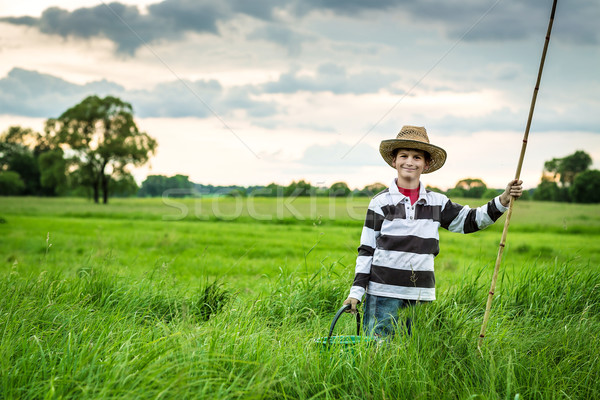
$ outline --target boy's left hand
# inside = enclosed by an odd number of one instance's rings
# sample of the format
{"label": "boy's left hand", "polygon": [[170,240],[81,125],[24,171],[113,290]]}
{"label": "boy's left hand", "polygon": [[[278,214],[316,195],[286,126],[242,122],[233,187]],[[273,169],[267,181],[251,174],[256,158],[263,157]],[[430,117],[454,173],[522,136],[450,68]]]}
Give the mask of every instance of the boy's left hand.
{"label": "boy's left hand", "polygon": [[513,179],[508,184],[504,192],[500,196],[500,201],[504,207],[509,206],[510,198],[513,197],[517,199],[522,196],[523,190],[522,186],[523,180]]}

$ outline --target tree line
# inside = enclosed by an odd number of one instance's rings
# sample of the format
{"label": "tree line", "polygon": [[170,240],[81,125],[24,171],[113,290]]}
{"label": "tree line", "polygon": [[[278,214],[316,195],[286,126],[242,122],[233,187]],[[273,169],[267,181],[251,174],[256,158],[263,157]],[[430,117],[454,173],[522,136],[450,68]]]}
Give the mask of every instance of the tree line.
{"label": "tree line", "polygon": [[175,197],[198,196],[232,196],[243,197],[251,196],[260,197],[297,197],[312,196],[345,197],[352,195],[357,196],[371,196],[386,188],[384,184],[378,183],[368,185],[361,189],[352,189],[344,182],[337,182],[328,187],[322,186],[315,186],[304,180],[294,181],[286,186],[273,183],[266,185],[256,185],[247,187],[236,185],[221,186],[215,185],[194,183],[189,180],[189,176],[179,174],[170,177],[162,175],[149,175],[142,184],[137,196],[144,197],[155,197],[164,196]]}
{"label": "tree line", "polygon": [[[190,181],[187,175],[175,175],[170,177],[162,175],[150,175],[142,184],[138,193],[138,197],[159,197],[163,196],[174,197],[215,196],[246,197],[306,197],[310,196],[325,197],[371,197],[388,187],[381,183],[374,183],[365,186],[361,189],[357,188],[351,189],[346,182],[336,182],[329,186],[314,186],[305,180],[293,181],[287,186],[274,183],[264,186],[258,185],[245,187],[237,185],[224,186],[200,184]],[[446,194],[450,197],[473,198],[492,198],[500,194],[504,189],[491,189],[479,178],[466,178],[458,182],[455,187],[447,191],[435,187],[427,186],[428,190]],[[525,193],[523,198],[529,198],[529,193]]]}
{"label": "tree line", "polygon": [[[89,96],[80,103],[68,109],[57,118],[47,119],[42,133],[18,126],[12,126],[0,136],[0,195],[63,196],[88,196],[96,202],[107,203],[109,198],[135,196],[146,197],[169,196],[176,197],[204,195],[247,196],[330,196],[334,197],[355,196],[371,196],[386,188],[382,183],[375,183],[360,189],[352,189],[344,182],[337,182],[328,187],[315,186],[304,180],[295,181],[285,186],[274,183],[264,186],[217,186],[191,182],[187,175],[149,175],[139,187],[128,169],[133,166],[142,166],[156,152],[156,140],[138,129],[133,117],[133,110],[130,104],[112,96]],[[600,171],[590,169],[593,160],[586,152],[579,150],[573,154],[545,162],[541,182],[536,188],[525,193],[523,197],[543,201],[590,203],[600,203]],[[492,198],[503,190],[488,188],[484,181],[478,178],[464,178],[446,192],[432,186],[427,189],[447,194],[449,197]]]}

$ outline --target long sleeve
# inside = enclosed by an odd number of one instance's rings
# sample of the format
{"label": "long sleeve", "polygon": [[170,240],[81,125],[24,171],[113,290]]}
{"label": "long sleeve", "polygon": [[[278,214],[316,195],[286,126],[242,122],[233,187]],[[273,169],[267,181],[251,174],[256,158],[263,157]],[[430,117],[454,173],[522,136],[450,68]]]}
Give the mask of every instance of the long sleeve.
{"label": "long sleeve", "polygon": [[494,223],[508,208],[503,206],[500,201],[500,196],[498,196],[482,206],[472,209],[468,206],[463,206],[448,200],[441,211],[441,227],[456,233],[472,233],[485,228]]}
{"label": "long sleeve", "polygon": [[381,208],[373,198],[369,205],[361,235],[360,244],[358,248],[358,255],[356,260],[355,275],[354,281],[350,291],[349,297],[352,297],[361,300],[365,292],[370,279],[371,267],[376,246],[377,239],[380,235],[381,228],[384,217]]}

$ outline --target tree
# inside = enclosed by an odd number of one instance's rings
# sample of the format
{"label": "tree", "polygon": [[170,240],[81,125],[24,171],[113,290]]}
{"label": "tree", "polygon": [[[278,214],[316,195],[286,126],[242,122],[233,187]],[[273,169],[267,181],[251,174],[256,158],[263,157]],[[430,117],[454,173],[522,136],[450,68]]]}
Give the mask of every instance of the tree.
{"label": "tree", "polygon": [[72,154],[70,160],[73,167],[79,171],[81,183],[91,186],[94,200],[98,204],[101,190],[103,195],[103,203],[108,203],[110,181],[116,176],[123,176],[129,173],[127,169],[130,165],[137,166],[143,165],[155,151],[158,142],[147,134],[139,130],[133,118],[133,110],[131,105],[115,97],[109,96],[102,98],[95,96],[89,96],[80,103],[69,109],[56,119],[49,119],[46,124],[46,134],[51,142],[57,144],[68,154]]}
{"label": "tree", "polygon": [[446,195],[451,198],[466,197],[465,194],[465,190],[461,188],[460,188],[457,187],[449,189],[446,193]]}
{"label": "tree", "polygon": [[440,188],[427,185],[426,187],[426,191],[427,190],[438,193],[443,193],[445,192],[441,189]]}
{"label": "tree", "polygon": [[189,176],[185,175],[177,174],[167,179],[167,184],[169,188],[183,189],[183,191],[187,191],[188,196],[194,187],[194,183],[189,180]]}
{"label": "tree", "polygon": [[2,142],[7,143],[18,144],[30,149],[37,147],[40,141],[41,135],[29,128],[24,128],[20,126],[11,126],[3,133],[2,138]]}
{"label": "tree", "polygon": [[274,183],[271,183],[265,187],[264,196],[269,197],[275,197],[279,195],[281,193],[282,195],[286,187],[284,187],[273,182]]}
{"label": "tree", "polygon": [[143,197],[157,197],[162,196],[167,190],[172,192],[168,194],[172,197],[182,197],[191,194],[191,192],[194,187],[194,183],[189,181],[189,176],[179,174],[171,177],[169,177],[162,175],[150,175],[142,182],[142,186],[138,193],[138,196]]}
{"label": "tree", "polygon": [[576,176],[570,188],[570,193],[572,197],[573,201],[580,203],[600,203],[600,170],[589,170],[580,173]]}
{"label": "tree", "polygon": [[344,182],[337,182],[332,184],[329,191],[329,195],[332,197],[345,197],[349,195],[351,191],[347,184]]}
{"label": "tree", "polygon": [[47,151],[40,154],[38,158],[38,162],[40,170],[40,185],[51,194],[56,195],[64,194],[68,186],[68,182],[66,173],[67,163],[64,157],[64,153],[59,147],[55,150]]}
{"label": "tree", "polygon": [[111,196],[116,197],[128,197],[135,196],[138,192],[140,188],[132,175],[128,173],[124,175],[115,177],[114,179],[111,179],[109,188]]}
{"label": "tree", "polygon": [[543,180],[538,186],[535,191],[533,195],[534,200],[543,201],[558,201],[560,189],[555,181]]}
{"label": "tree", "polygon": [[464,192],[463,196],[469,198],[481,198],[486,191],[487,190],[487,186],[481,179],[477,178],[466,178],[461,180],[456,184],[455,189],[462,189]]}
{"label": "tree", "polygon": [[499,195],[504,191],[501,190],[493,189],[489,188],[483,193],[482,198],[487,199],[491,199]]}
{"label": "tree", "polygon": [[18,173],[25,186],[22,194],[31,195],[57,195],[63,193],[66,188],[66,166],[63,152],[60,148],[52,146],[45,137],[29,128],[25,128],[18,126],[12,126],[0,136],[0,169],[10,170]]}
{"label": "tree", "polygon": [[22,193],[25,188],[25,184],[17,172],[11,171],[0,171],[0,195],[8,196],[13,195],[18,195]]}
{"label": "tree", "polygon": [[167,177],[163,175],[148,175],[142,183],[141,187],[138,193],[138,196],[143,197],[157,197],[162,195],[162,193],[167,189],[166,185]]}
{"label": "tree", "polygon": [[293,181],[291,184],[284,188],[284,196],[309,196],[313,188],[311,184],[303,180],[297,182]]}
{"label": "tree", "polygon": [[555,158],[544,163],[544,171],[549,173],[556,179],[557,177],[563,187],[567,187],[571,185],[578,174],[587,170],[592,164],[592,160],[590,156],[583,151],[579,150],[573,154],[562,158]]}
{"label": "tree", "polygon": [[387,188],[388,187],[383,184],[378,182],[376,183],[370,184],[365,186],[358,194],[360,196],[366,196],[371,197],[378,193]]}
{"label": "tree", "polygon": [[32,151],[27,147],[19,143],[7,140],[4,135],[0,141],[0,171],[12,171],[18,174],[19,178],[24,186],[21,194],[30,195],[35,195],[39,194],[40,188],[40,172],[37,161]]}

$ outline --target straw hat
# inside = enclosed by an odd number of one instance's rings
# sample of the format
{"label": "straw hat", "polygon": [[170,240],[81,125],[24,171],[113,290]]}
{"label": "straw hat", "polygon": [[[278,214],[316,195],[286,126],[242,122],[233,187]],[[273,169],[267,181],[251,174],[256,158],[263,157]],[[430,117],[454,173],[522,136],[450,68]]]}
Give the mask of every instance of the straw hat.
{"label": "straw hat", "polygon": [[431,157],[429,168],[422,173],[430,173],[436,171],[444,165],[447,155],[445,150],[430,143],[425,127],[407,126],[403,126],[395,139],[383,140],[380,145],[380,153],[386,162],[391,166],[394,158],[393,151],[400,148],[417,149],[425,151],[429,153]]}

